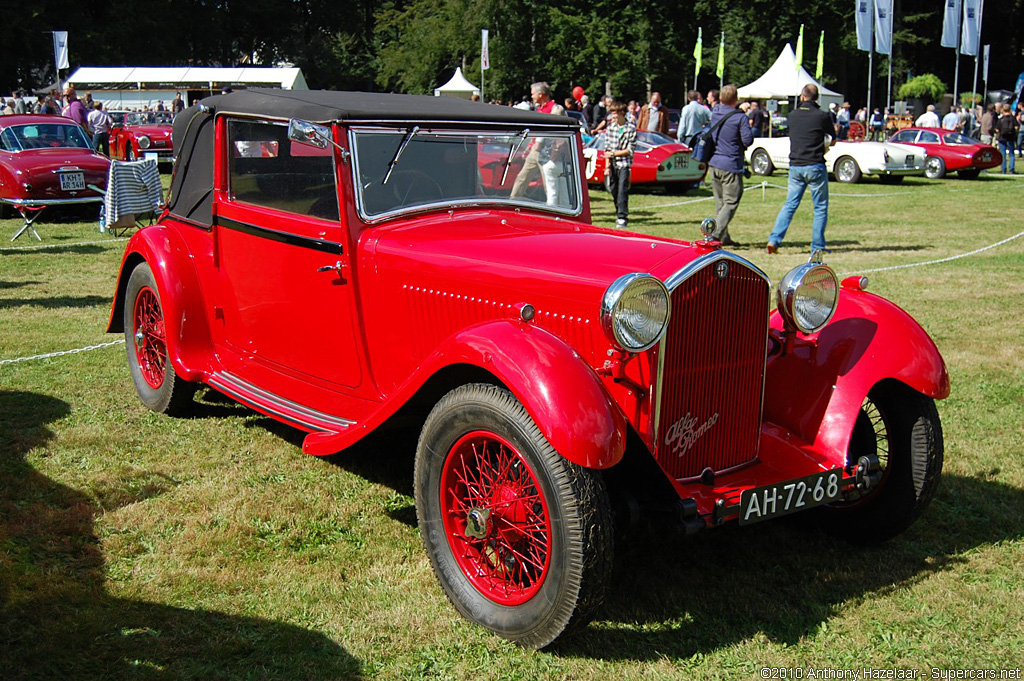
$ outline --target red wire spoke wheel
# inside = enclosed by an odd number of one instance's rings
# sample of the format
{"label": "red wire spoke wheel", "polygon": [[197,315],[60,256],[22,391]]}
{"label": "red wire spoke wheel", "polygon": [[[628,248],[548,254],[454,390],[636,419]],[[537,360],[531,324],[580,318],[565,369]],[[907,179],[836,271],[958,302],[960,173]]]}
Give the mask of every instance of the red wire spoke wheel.
{"label": "red wire spoke wheel", "polygon": [[176,374],[170,361],[170,350],[167,344],[164,310],[155,278],[148,264],[143,262],[136,266],[129,277],[123,304],[123,323],[129,372],[138,395],[143,404],[152,410],[160,413],[177,414],[186,412],[191,404],[195,385],[179,378]]}
{"label": "red wire spoke wheel", "polygon": [[445,530],[457,562],[468,579],[482,594],[502,605],[521,605],[537,594],[549,567],[551,536],[548,513],[535,476],[524,459],[507,440],[491,433],[476,431],[464,436],[454,445],[444,464],[441,485],[441,507],[444,511]]}
{"label": "red wire spoke wheel", "polygon": [[464,617],[530,649],[543,647],[588,621],[602,600],[611,571],[613,550],[611,512],[602,474],[573,464],[553,449],[521,403],[505,388],[488,384],[469,384],[453,389],[434,406],[423,427],[416,453],[415,492],[420,533],[435,573],[448,598]]}

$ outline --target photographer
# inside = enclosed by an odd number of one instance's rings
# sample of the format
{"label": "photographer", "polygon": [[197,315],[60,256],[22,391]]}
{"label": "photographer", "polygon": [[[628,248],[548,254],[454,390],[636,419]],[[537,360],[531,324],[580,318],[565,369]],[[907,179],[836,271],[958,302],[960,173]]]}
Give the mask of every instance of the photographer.
{"label": "photographer", "polygon": [[735,84],[724,85],[719,94],[720,105],[715,108],[710,123],[712,127],[725,118],[714,136],[716,145],[714,154],[709,161],[712,188],[715,199],[717,228],[713,238],[727,246],[737,247],[741,244],[732,240],[729,233],[729,224],[737,209],[743,194],[744,165],[744,150],[753,143],[753,133],[746,116],[737,108],[738,93]]}

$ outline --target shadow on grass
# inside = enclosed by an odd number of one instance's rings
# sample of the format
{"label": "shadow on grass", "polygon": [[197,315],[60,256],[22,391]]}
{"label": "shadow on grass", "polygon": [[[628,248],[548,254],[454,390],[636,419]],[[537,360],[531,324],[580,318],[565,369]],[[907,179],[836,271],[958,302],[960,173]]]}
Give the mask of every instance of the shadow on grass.
{"label": "shadow on grass", "polygon": [[[0,250],[0,256],[24,255],[29,254],[46,254],[47,256],[57,254],[68,254],[91,255],[105,252],[108,246],[101,244],[97,245],[84,245],[50,246],[33,250],[28,249],[20,250]],[[36,244],[42,246],[46,244]]]}
{"label": "shadow on grass", "polygon": [[[361,663],[324,635],[291,625],[253,618],[117,598],[106,592],[104,557],[94,529],[95,519],[101,512],[88,495],[45,477],[24,460],[30,450],[47,445],[54,435],[47,425],[70,414],[70,405],[47,395],[0,390],[0,643],[0,665],[4,680],[62,678],[120,679],[169,678],[235,679],[357,678]],[[156,494],[166,481],[156,481],[157,487],[140,486],[139,495]],[[118,503],[133,503],[139,499],[124,497]]]}
{"label": "shadow on grass", "polygon": [[12,282],[0,281],[0,290],[13,289],[31,285],[37,285],[43,282],[37,281],[20,281]]}
{"label": "shadow on grass", "polygon": [[0,309],[20,307],[34,307],[47,309],[66,308],[70,307],[77,308],[93,307],[99,305],[109,306],[111,302],[109,297],[91,295],[89,296],[59,296],[47,298],[18,298],[0,299]]}

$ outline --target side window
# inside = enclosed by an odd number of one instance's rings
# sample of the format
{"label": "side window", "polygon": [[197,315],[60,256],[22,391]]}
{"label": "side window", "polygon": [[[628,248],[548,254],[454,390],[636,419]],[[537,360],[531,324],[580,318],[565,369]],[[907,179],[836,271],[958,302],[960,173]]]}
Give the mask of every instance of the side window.
{"label": "side window", "polygon": [[922,131],[920,137],[919,142],[929,144],[938,144],[940,140],[939,139],[939,135],[933,132],[926,131]]}
{"label": "side window", "polygon": [[917,131],[904,130],[899,132],[893,139],[894,142],[901,142],[906,143],[913,142],[917,134]]}
{"label": "side window", "polygon": [[287,137],[287,125],[255,121],[229,120],[228,127],[229,192],[233,200],[319,218],[338,220],[339,214],[332,148],[323,150],[289,141]]}

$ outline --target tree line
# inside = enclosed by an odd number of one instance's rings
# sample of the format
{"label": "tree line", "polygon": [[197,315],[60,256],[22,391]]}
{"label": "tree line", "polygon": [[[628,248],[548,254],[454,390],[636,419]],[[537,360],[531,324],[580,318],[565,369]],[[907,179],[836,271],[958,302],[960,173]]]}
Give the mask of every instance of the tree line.
{"label": "tree line", "polygon": [[[489,28],[491,67],[485,74],[485,99],[519,100],[532,82],[546,79],[563,98],[578,84],[591,93],[641,99],[651,90],[660,90],[671,105],[679,105],[694,76],[693,50],[698,28],[703,28],[703,67],[697,80],[701,90],[719,86],[715,70],[720,34],[725,33],[725,81],[742,84],[757,78],[772,64],[786,41],[795,44],[800,24],[805,24],[804,67],[813,74],[820,31],[825,30],[824,84],[861,106],[866,98],[868,55],[856,49],[852,0],[694,0],[684,3],[661,0],[399,0],[244,0],[124,0],[86,5],[69,0],[52,0],[36,5],[16,4],[3,13],[7,19],[0,71],[0,92],[41,87],[54,81],[51,30],[68,30],[72,66],[218,66],[295,64],[313,88],[429,93],[461,66],[469,80],[480,82],[480,29]],[[943,0],[896,0],[892,91],[913,76],[932,72],[953,90],[954,51],[939,47]],[[989,88],[1012,89],[1024,59],[1024,0],[1008,0],[985,4],[982,43],[992,45]],[[874,100],[879,103],[886,93],[887,58],[876,54]],[[960,72],[961,90],[968,90],[974,59],[963,57]]]}

